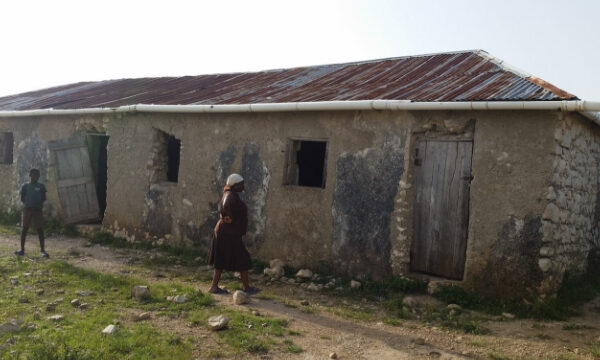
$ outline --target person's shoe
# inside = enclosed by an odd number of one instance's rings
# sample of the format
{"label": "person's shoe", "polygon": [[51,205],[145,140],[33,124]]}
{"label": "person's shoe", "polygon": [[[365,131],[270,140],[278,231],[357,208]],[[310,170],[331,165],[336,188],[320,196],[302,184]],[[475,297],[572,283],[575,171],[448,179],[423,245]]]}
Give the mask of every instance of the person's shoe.
{"label": "person's shoe", "polygon": [[47,252],[43,251],[41,252],[41,256],[45,258],[49,258],[49,254]]}
{"label": "person's shoe", "polygon": [[227,294],[228,294],[228,291],[225,289],[219,288],[214,289],[216,290],[209,290],[208,292],[212,294],[222,295]]}
{"label": "person's shoe", "polygon": [[24,254],[25,254],[23,250],[19,250],[14,252],[16,254],[14,255],[20,256],[24,256]]}

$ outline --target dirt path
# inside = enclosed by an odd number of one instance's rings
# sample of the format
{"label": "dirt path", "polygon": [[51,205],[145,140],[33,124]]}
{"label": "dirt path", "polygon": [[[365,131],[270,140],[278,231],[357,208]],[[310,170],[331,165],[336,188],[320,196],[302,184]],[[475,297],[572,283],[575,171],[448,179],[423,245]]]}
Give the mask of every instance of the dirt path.
{"label": "dirt path", "polygon": [[[293,341],[305,350],[299,354],[280,353],[256,356],[257,359],[327,359],[330,352],[336,352],[339,359],[542,359],[594,359],[589,350],[591,342],[599,340],[600,334],[600,300],[587,304],[582,317],[573,318],[568,322],[550,322],[538,323],[531,320],[491,321],[484,324],[493,331],[488,335],[468,335],[435,327],[420,321],[405,321],[399,326],[391,326],[378,322],[354,321],[341,318],[330,313],[336,298],[306,291],[294,286],[271,285],[268,289],[280,293],[282,297],[294,301],[307,298],[315,311],[310,313],[277,301],[253,298],[251,304],[241,307],[233,304],[230,296],[214,296],[220,305],[241,309],[254,309],[263,314],[288,319],[292,330],[301,333]],[[177,274],[193,275],[199,269],[187,268],[176,265],[151,269],[133,265],[150,255],[147,251],[124,249],[116,249],[100,246],[85,247],[87,240],[79,238],[52,237],[47,240],[47,248],[53,258],[59,258],[81,267],[107,273],[123,275],[132,274],[153,281],[168,281],[172,278],[183,281]],[[198,352],[219,345],[212,343],[208,331],[200,327],[191,327],[181,319],[158,317],[153,320],[160,327],[198,341]],[[0,236],[0,246],[4,249],[17,249],[16,237]],[[32,237],[28,242],[28,250],[33,257],[37,256],[37,243]],[[195,282],[195,286],[203,291],[208,290],[209,283]],[[2,256],[12,256],[12,251],[3,249]],[[254,281],[260,281],[260,277],[254,274]]]}

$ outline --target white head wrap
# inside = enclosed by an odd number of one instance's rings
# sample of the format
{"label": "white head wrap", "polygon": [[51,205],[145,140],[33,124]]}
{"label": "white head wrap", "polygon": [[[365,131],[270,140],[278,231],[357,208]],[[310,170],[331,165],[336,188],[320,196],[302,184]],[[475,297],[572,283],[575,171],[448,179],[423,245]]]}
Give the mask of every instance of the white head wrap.
{"label": "white head wrap", "polygon": [[227,185],[231,186],[244,181],[243,177],[241,175],[237,174],[232,174],[228,176],[226,183]]}

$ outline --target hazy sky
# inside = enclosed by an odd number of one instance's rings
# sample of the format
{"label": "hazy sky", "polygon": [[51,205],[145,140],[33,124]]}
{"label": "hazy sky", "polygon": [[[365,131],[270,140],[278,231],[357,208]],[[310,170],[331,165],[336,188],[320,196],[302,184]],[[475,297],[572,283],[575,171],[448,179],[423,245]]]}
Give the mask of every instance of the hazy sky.
{"label": "hazy sky", "polygon": [[250,71],[472,49],[483,49],[516,67],[550,82],[584,99],[600,101],[600,20],[600,0],[522,0],[518,1],[444,0],[287,1],[283,0],[143,1],[124,0],[30,1],[0,1],[0,96],[75,82],[121,78],[192,75],[225,72]]}

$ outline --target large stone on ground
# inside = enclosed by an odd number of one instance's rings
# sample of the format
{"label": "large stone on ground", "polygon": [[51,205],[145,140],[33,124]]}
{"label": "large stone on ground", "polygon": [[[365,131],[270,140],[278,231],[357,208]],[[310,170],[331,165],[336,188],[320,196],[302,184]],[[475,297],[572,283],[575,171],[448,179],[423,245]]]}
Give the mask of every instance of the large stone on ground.
{"label": "large stone on ground", "polygon": [[236,305],[240,305],[245,304],[250,302],[250,300],[248,295],[246,292],[239,290],[238,290],[234,292],[233,296],[233,300]]}
{"label": "large stone on ground", "polygon": [[210,329],[210,330],[217,331],[223,329],[228,325],[229,319],[223,315],[216,315],[218,316],[213,316],[208,319],[208,325]]}
{"label": "large stone on ground", "polygon": [[313,274],[311,270],[307,269],[302,269],[297,272],[296,277],[299,278],[304,279],[308,279],[312,278]]}
{"label": "large stone on ground", "polygon": [[355,280],[351,280],[350,282],[350,286],[352,289],[356,289],[361,287],[361,283]]}
{"label": "large stone on ground", "polygon": [[117,329],[117,328],[115,325],[111,324],[102,330],[102,333],[108,335],[112,335],[116,333]]}
{"label": "large stone on ground", "polygon": [[270,268],[274,268],[278,267],[282,268],[286,265],[285,264],[282,260],[278,259],[272,259],[269,264]]}
{"label": "large stone on ground", "polygon": [[135,318],[136,321],[140,321],[147,320],[151,318],[151,312],[145,312],[138,314]]}
{"label": "large stone on ground", "polygon": [[0,333],[15,333],[19,331],[20,330],[20,326],[16,320],[9,320],[5,323],[1,325],[0,326]]}
{"label": "large stone on ground", "polygon": [[270,268],[265,268],[263,272],[264,274],[273,278],[277,279],[283,276],[285,272],[283,268],[284,267],[274,267]]}
{"label": "large stone on ground", "polygon": [[150,290],[148,286],[137,285],[133,287],[132,292],[132,297],[137,300],[147,300],[151,298]]}
{"label": "large stone on ground", "polygon": [[65,317],[62,315],[54,315],[49,317],[46,319],[53,321],[60,321]]}

